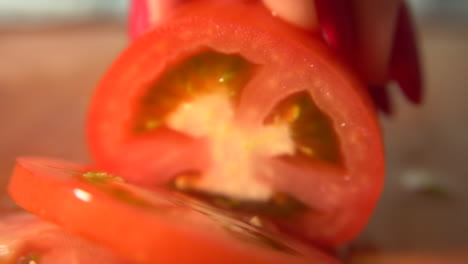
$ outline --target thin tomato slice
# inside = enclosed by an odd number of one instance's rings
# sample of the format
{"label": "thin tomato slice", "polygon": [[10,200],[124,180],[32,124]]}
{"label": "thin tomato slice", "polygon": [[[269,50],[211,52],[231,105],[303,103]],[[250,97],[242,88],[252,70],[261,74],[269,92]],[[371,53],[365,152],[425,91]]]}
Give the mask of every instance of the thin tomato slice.
{"label": "thin tomato slice", "polygon": [[97,164],[120,175],[132,183],[149,186],[174,185],[179,191],[209,200],[225,199],[222,206],[241,210],[247,208],[250,214],[261,214],[273,221],[278,228],[303,239],[327,246],[339,245],[354,238],[366,224],[382,189],[384,162],[380,131],[373,106],[361,84],[317,34],[301,31],[272,16],[258,1],[195,1],[182,7],[164,24],[138,39],[118,58],[98,86],[90,108],[88,132],[91,151]]}
{"label": "thin tomato slice", "polygon": [[3,216],[0,222],[0,263],[5,264],[62,264],[66,263],[81,264],[130,264],[128,262],[119,258],[107,250],[100,247],[84,239],[70,234],[57,226],[37,218],[33,215],[25,212],[18,212]]}
{"label": "thin tomato slice", "polygon": [[121,178],[104,172],[90,171],[90,168],[63,161],[49,160],[41,158],[19,158],[9,186],[9,191],[14,200],[21,206],[43,218],[56,223],[65,229],[108,247],[125,258],[136,263],[195,263],[200,264],[213,263],[278,263],[338,263],[336,260],[315,249],[297,244],[263,229],[259,220],[254,220],[256,227],[250,223],[248,219],[238,219],[232,215],[186,197],[162,191],[149,191],[125,183]]}

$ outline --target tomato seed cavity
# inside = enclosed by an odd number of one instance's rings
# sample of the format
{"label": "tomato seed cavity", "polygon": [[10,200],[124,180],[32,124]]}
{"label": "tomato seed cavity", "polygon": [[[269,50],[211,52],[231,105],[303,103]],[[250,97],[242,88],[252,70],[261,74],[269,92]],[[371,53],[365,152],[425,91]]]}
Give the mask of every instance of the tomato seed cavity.
{"label": "tomato seed cavity", "polygon": [[331,120],[316,106],[307,91],[304,91],[291,95],[279,103],[265,120],[265,124],[281,124],[286,123],[290,125],[292,137],[295,143],[296,149],[294,157],[300,159],[314,158],[337,164],[341,162],[341,154],[339,150],[338,138],[333,128]]}
{"label": "tomato seed cavity", "polygon": [[171,67],[161,76],[151,86],[141,100],[140,107],[137,111],[133,129],[136,134],[145,133],[166,125],[166,119],[170,113],[174,111],[179,105],[185,102],[189,102],[202,95],[217,92],[225,93],[231,100],[235,104],[242,89],[250,78],[254,70],[254,66],[238,55],[232,54],[223,54],[209,50],[205,50],[182,61]]}

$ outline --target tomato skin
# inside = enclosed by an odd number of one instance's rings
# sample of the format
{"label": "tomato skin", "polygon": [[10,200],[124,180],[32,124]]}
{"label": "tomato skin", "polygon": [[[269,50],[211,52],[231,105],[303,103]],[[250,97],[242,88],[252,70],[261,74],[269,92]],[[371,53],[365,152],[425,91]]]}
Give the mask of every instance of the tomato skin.
{"label": "tomato skin", "polygon": [[[238,53],[251,62],[264,67],[245,89],[244,99],[240,104],[240,115],[248,113],[250,108],[258,106],[259,110],[248,122],[258,122],[286,95],[302,89],[308,90],[315,102],[332,120],[333,126],[338,136],[346,170],[337,177],[318,175],[316,179],[304,178],[284,179],[276,183],[278,188],[286,186],[294,191],[304,200],[318,207],[322,213],[309,212],[293,221],[283,223],[285,229],[310,241],[327,246],[339,245],[354,238],[365,225],[374,207],[382,188],[384,170],[383,151],[379,128],[373,106],[362,85],[324,43],[318,35],[295,28],[273,17],[260,5],[250,2],[238,2],[226,1],[212,2],[208,5],[201,1],[182,7],[167,23],[140,37],[121,55],[101,81],[94,96],[89,113],[88,134],[91,152],[98,165],[127,177],[131,173],[143,176],[133,180],[140,184],[157,184],[163,182],[169,175],[161,175],[168,166],[159,163],[166,158],[165,151],[172,153],[180,148],[167,148],[161,144],[166,141],[156,135],[135,136],[130,131],[132,117],[141,97],[151,83],[176,61],[197,52],[202,46],[224,53]],[[180,154],[178,163],[193,167],[206,167],[206,154],[202,142],[195,143],[200,151]]]}
{"label": "tomato skin", "polygon": [[82,236],[111,249],[117,254],[134,263],[191,263],[195,264],[210,263],[269,263],[276,264],[291,263],[303,264],[308,263],[339,264],[337,260],[328,256],[316,249],[285,241],[285,246],[290,247],[294,252],[256,244],[259,241],[245,241],[246,237],[238,238],[225,230],[225,224],[242,224],[241,222],[213,211],[205,207],[188,202],[165,192],[151,193],[140,188],[119,181],[113,182],[95,183],[79,178],[91,168],[69,162],[42,158],[32,158],[19,158],[9,186],[10,195],[18,204],[42,218],[56,223],[64,229]]}

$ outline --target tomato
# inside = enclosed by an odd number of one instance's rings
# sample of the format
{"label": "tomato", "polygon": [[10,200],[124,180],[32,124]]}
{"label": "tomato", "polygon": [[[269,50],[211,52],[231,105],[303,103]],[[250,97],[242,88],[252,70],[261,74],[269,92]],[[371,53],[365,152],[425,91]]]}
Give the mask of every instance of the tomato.
{"label": "tomato", "polygon": [[0,224],[0,263],[7,264],[31,264],[35,263],[48,264],[78,263],[89,264],[120,264],[127,263],[118,258],[106,250],[87,241],[63,231],[59,227],[41,220],[31,214],[25,213],[15,213],[3,218]]}
{"label": "tomato", "polygon": [[208,202],[219,207],[252,216],[258,215],[271,221],[277,229],[307,241],[325,246],[339,245],[352,239],[360,232],[369,218],[382,188],[384,165],[380,132],[374,109],[361,84],[327,46],[318,34],[302,31],[287,24],[274,17],[255,1],[194,1],[177,11],[167,23],[156,28],[133,42],[116,61],[98,85],[89,112],[88,132],[91,152],[99,166],[119,174],[131,183],[156,187],[165,186]]}
{"label": "tomato", "polygon": [[183,196],[162,190],[150,192],[146,190],[129,184],[119,177],[100,171],[90,171],[90,168],[67,162],[40,158],[19,158],[9,188],[10,195],[19,205],[45,219],[57,223],[65,229],[106,246],[122,255],[125,259],[139,263],[308,263],[339,263],[316,249],[303,246],[267,231],[258,219],[243,219]]}

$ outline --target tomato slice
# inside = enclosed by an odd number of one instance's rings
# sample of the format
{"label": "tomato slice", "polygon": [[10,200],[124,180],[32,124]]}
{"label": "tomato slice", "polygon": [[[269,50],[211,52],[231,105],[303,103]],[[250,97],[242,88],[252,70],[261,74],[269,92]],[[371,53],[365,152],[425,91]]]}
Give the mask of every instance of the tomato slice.
{"label": "tomato slice", "polygon": [[380,131],[373,106],[362,86],[324,43],[319,35],[299,30],[275,18],[255,1],[194,1],[180,9],[168,22],[136,40],[115,62],[98,86],[90,108],[88,132],[91,151],[98,165],[123,177],[130,182],[150,186],[169,186],[183,193],[208,201],[214,205],[252,215],[260,214],[276,224],[276,228],[306,240],[326,246],[341,244],[355,237],[367,222],[382,188],[384,165]]}
{"label": "tomato slice", "polygon": [[124,182],[121,178],[104,172],[90,171],[90,168],[63,161],[49,160],[41,158],[19,158],[9,188],[10,195],[19,205],[43,218],[59,224],[65,229],[108,247],[129,260],[138,263],[285,263],[339,263],[316,249],[302,246],[265,230],[258,220],[236,218],[232,215],[186,197],[171,193],[163,190],[151,192]]}
{"label": "tomato slice", "polygon": [[81,238],[72,235],[64,231],[57,226],[43,221],[32,215],[27,213],[22,212],[4,216],[0,224],[0,263],[5,264],[61,264],[65,263],[84,264],[123,264],[127,262],[117,257],[108,251]]}

